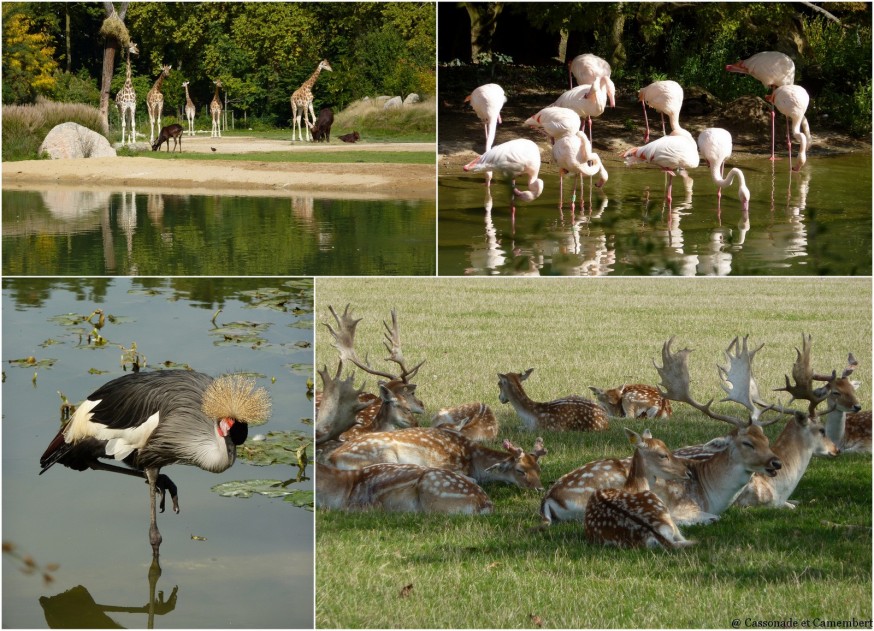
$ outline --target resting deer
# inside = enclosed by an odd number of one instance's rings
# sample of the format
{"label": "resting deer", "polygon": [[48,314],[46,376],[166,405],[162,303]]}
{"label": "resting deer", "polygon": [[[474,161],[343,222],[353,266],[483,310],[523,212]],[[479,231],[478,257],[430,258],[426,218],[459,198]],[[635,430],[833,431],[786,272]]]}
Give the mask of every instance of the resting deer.
{"label": "resting deer", "polygon": [[607,488],[596,491],[588,502],[584,520],[587,539],[594,543],[624,547],[658,547],[673,548],[689,546],[695,543],[683,537],[662,500],[650,490],[650,481],[657,477],[674,480],[687,478],[688,472],[685,463],[673,457],[662,442],[651,438],[648,430],[641,436],[626,428],[626,435],[636,448],[632,458],[627,479],[622,489]]}
{"label": "resting deer", "polygon": [[662,397],[658,389],[652,386],[641,384],[632,384],[606,390],[590,386],[590,390],[594,393],[597,400],[605,410],[609,416],[620,418],[669,418],[672,413],[671,402]]}
{"label": "resting deer", "polygon": [[484,403],[468,403],[453,407],[440,409],[432,420],[432,427],[444,429],[452,429],[459,432],[470,440],[478,442],[498,437],[499,424],[491,408]]}
{"label": "resting deer", "polygon": [[[633,458],[623,459],[604,459],[591,462],[568,473],[557,480],[547,492],[542,501],[540,511],[544,527],[555,521],[583,520],[591,497],[600,489],[620,489],[627,483]],[[636,448],[634,457],[644,465],[650,487],[654,484],[656,477],[671,478],[685,476],[685,463],[674,457],[662,440],[653,439],[648,429],[641,437],[626,428],[625,433]]]}
{"label": "resting deer", "polygon": [[536,439],[533,451],[527,454],[508,440],[503,441],[504,450],[496,450],[474,443],[457,432],[431,428],[412,428],[391,432],[371,433],[343,443],[328,456],[326,463],[341,469],[356,469],[379,463],[417,464],[421,466],[445,468],[470,477],[480,483],[491,481],[500,481],[526,488],[541,489],[539,458],[547,454],[542,438]]}
{"label": "resting deer", "polygon": [[320,445],[336,439],[354,423],[356,414],[368,406],[367,402],[360,401],[361,390],[355,387],[351,376],[341,380],[342,360],[338,365],[335,377],[331,377],[326,366],[318,372],[323,384],[319,405],[317,407],[315,434],[316,444]]}
{"label": "resting deer", "polygon": [[408,464],[378,464],[355,470],[342,470],[316,463],[316,503],[321,508],[348,510],[378,509],[397,512],[427,512],[477,514],[491,513],[493,508],[491,501],[482,489],[467,477],[445,469],[431,468]]}
{"label": "resting deer", "polygon": [[523,390],[522,383],[532,374],[533,368],[521,373],[498,374],[501,403],[510,403],[528,431],[542,430],[555,430],[602,431],[608,429],[608,420],[606,412],[596,402],[577,396],[572,396],[548,402],[536,402],[530,399]]}

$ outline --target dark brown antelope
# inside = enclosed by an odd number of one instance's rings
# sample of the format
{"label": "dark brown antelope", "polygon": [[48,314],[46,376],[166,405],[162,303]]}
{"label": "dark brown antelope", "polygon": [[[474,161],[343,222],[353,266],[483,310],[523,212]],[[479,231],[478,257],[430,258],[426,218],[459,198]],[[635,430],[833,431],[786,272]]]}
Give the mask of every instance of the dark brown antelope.
{"label": "dark brown antelope", "polygon": [[467,477],[445,469],[406,464],[378,464],[355,470],[342,470],[316,463],[316,502],[321,509],[353,510],[378,509],[397,512],[422,512],[480,514],[492,512],[492,503],[482,489]]}
{"label": "dark brown antelope", "polygon": [[670,401],[664,398],[656,387],[643,384],[632,384],[606,390],[590,386],[590,390],[595,394],[597,400],[611,417],[622,418],[669,418],[673,412]]}
{"label": "dark brown antelope", "polygon": [[446,429],[453,429],[459,432],[470,440],[478,442],[496,438],[499,431],[499,424],[491,408],[484,403],[469,403],[439,410],[432,420],[432,427]]}
{"label": "dark brown antelope", "polygon": [[538,438],[531,453],[516,447],[508,440],[503,441],[504,450],[496,450],[474,443],[457,432],[431,428],[412,428],[391,432],[374,432],[345,442],[327,456],[326,463],[341,469],[356,469],[380,463],[416,464],[421,466],[445,468],[468,476],[480,483],[491,481],[500,481],[526,488],[541,489],[539,458],[546,454],[542,438]]}
{"label": "dark brown antelope", "polygon": [[608,429],[608,420],[606,412],[596,402],[577,396],[571,396],[547,402],[535,402],[527,396],[521,384],[526,380],[532,372],[533,368],[521,373],[498,374],[501,403],[510,403],[528,431],[545,430],[564,431],[568,430],[587,431],[602,431]]}

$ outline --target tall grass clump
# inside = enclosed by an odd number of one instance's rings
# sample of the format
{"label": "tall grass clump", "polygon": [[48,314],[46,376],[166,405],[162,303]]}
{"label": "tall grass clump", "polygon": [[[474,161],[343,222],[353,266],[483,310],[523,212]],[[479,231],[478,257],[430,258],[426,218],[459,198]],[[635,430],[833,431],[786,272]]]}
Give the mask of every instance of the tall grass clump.
{"label": "tall grass clump", "polygon": [[339,135],[357,130],[366,140],[421,141],[434,141],[436,132],[436,99],[430,98],[422,102],[393,109],[383,109],[383,105],[372,99],[355,101],[348,107],[336,115],[331,135]]}
{"label": "tall grass clump", "polygon": [[15,161],[39,158],[38,150],[49,131],[57,125],[67,122],[74,122],[105,136],[107,132],[97,108],[79,103],[59,103],[47,100],[39,100],[34,104],[5,106],[2,110],[2,161]]}

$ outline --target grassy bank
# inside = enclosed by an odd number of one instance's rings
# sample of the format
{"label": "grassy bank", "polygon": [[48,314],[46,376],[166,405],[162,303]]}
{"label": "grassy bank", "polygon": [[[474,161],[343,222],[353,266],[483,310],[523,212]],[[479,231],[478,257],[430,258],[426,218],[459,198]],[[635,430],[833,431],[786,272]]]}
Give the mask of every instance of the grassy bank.
{"label": "grassy bank", "polygon": [[[496,513],[481,518],[317,512],[317,624],[321,627],[534,627],[533,613],[548,627],[728,627],[733,619],[871,618],[871,457],[855,455],[814,462],[793,496],[802,503],[795,511],[730,508],[716,524],[683,529],[699,545],[681,552],[611,550],[588,545],[579,524],[562,524],[535,534],[540,494],[499,485],[487,485]],[[759,280],[695,279],[536,280],[353,280],[319,280],[316,309],[320,323],[328,320],[327,306],[351,304],[359,323],[357,351],[377,364],[386,354],[381,345],[381,322],[397,307],[407,361],[427,360],[416,380],[429,417],[441,406],[480,399],[494,408],[506,437],[530,450],[535,436],[523,431],[512,409],[499,403],[496,373],[536,368],[526,384],[533,399],[546,400],[573,393],[587,395],[589,386],[658,381],[652,363],[665,339],[676,334],[678,347],[691,346],[692,393],[699,399],[723,397],[715,367],[732,336],[750,333],[752,342],[766,344],[756,357],[756,377],[763,392],[782,386],[803,332],[812,332],[814,364],[820,372],[842,367],[850,350],[858,357],[862,406],[871,408],[871,291],[869,279]],[[678,403],[673,419],[665,421],[616,420],[602,435],[542,432],[549,454],[543,461],[543,481],[547,486],[564,473],[594,458],[630,453],[621,428],[650,429],[671,446],[694,443],[725,433],[729,426],[705,418]],[[325,327],[317,327],[317,364],[337,365]],[[411,595],[401,598],[399,590],[412,583]],[[765,430],[773,439],[782,424]],[[732,405],[716,407],[736,414]]]}
{"label": "grassy bank", "polygon": [[59,103],[43,100],[31,105],[11,105],[2,107],[2,161],[30,160],[39,158],[38,150],[49,131],[57,125],[67,122],[74,122],[103,135],[106,134],[97,108],[83,104],[69,103]]}

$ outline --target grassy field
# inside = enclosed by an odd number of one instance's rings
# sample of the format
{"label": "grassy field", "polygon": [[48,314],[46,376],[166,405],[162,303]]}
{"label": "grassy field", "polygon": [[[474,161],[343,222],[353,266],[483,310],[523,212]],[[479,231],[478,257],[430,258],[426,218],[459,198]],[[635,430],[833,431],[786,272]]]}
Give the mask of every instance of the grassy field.
{"label": "grassy field", "polygon": [[125,155],[148,157],[167,160],[181,159],[210,161],[214,160],[229,161],[297,163],[388,163],[411,164],[434,164],[435,156],[433,152],[399,151],[347,151],[325,152],[286,152],[282,151],[229,154],[198,153],[188,152],[184,154],[164,151],[148,151],[146,152],[130,152]]}
{"label": "grassy field", "polygon": [[[683,529],[698,545],[685,551],[615,550],[588,545],[579,524],[561,524],[537,533],[540,493],[487,484],[496,512],[483,518],[317,511],[317,627],[459,628],[555,627],[729,627],[737,617],[741,629],[756,620],[871,619],[871,458],[855,454],[833,460],[814,460],[793,497],[802,502],[796,510],[730,508],[716,524]],[[441,406],[479,400],[493,407],[502,425],[501,434],[530,450],[535,436],[523,431],[512,409],[499,403],[496,373],[536,368],[526,384],[534,400],[548,400],[570,394],[589,395],[588,387],[659,380],[652,364],[666,338],[677,335],[676,349],[689,345],[693,395],[700,400],[722,396],[715,366],[733,336],[750,334],[753,344],[766,343],[754,362],[755,375],[763,392],[782,386],[804,332],[812,333],[815,370],[841,369],[850,350],[859,360],[860,399],[867,410],[871,397],[871,279],[618,279],[602,280],[548,279],[319,279],[316,292],[317,320],[327,323],[329,303],[340,309],[350,302],[359,323],[357,350],[382,366],[381,323],[393,306],[398,309],[405,356],[410,363],[427,359],[416,380],[428,419]],[[677,403],[674,418],[666,421],[617,420],[602,434],[542,432],[549,454],[542,461],[545,486],[586,461],[607,455],[624,456],[630,452],[621,427],[649,428],[672,448],[725,434],[729,428]],[[336,356],[324,326],[317,330],[317,363],[336,367]],[[780,431],[779,424],[765,430],[773,439]],[[716,408],[733,413],[732,404]]]}

